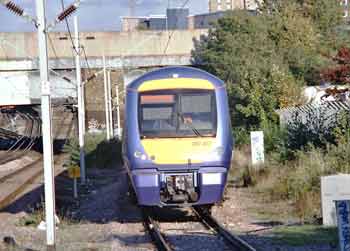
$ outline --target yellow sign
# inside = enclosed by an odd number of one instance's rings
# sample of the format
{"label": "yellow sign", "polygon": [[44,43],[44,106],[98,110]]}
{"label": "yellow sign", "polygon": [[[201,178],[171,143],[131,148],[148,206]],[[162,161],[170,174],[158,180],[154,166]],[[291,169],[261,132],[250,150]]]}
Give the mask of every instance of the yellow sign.
{"label": "yellow sign", "polygon": [[79,178],[80,176],[80,167],[78,166],[71,166],[68,170],[68,174],[70,178]]}

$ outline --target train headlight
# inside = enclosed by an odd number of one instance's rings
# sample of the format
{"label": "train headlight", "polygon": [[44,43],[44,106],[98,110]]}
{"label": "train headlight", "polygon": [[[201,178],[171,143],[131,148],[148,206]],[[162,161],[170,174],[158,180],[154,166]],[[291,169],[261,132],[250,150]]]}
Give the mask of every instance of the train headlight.
{"label": "train headlight", "polygon": [[147,155],[139,151],[135,151],[134,153],[134,157],[142,160],[147,160]]}

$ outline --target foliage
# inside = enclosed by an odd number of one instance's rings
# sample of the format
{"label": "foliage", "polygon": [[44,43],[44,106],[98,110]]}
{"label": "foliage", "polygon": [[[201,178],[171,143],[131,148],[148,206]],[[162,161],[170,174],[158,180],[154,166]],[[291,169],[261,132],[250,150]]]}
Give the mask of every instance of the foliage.
{"label": "foliage", "polygon": [[203,37],[195,43],[195,49],[192,54],[193,63],[199,65],[224,80],[228,86],[233,125],[248,128],[259,128],[266,120],[277,124],[276,109],[297,105],[303,102],[300,98],[301,88],[307,84],[311,85],[318,84],[320,80],[319,74],[321,69],[330,63],[329,55],[335,47],[339,45],[336,29],[343,21],[341,7],[337,0],[266,0],[257,16],[241,11],[234,11],[220,19],[209,32],[208,36]]}
{"label": "foliage", "polygon": [[349,84],[350,82],[350,49],[346,47],[341,47],[343,48],[340,48],[336,56],[332,58],[334,64],[327,68],[326,68],[321,71],[322,80],[336,84]]}
{"label": "foliage", "polygon": [[288,5],[292,3],[297,7],[299,12],[305,17],[311,20],[319,30],[325,33],[332,31],[336,27],[343,23],[344,23],[343,17],[343,10],[339,0],[276,0],[265,0],[263,5],[262,10],[268,13],[271,13],[283,11]]}
{"label": "foliage", "polygon": [[[227,82],[230,96],[230,105],[235,108],[232,114],[234,126],[244,125],[259,126],[262,122],[267,120],[277,122],[277,118],[274,112],[275,109],[297,104],[299,103],[299,95],[302,82],[299,78],[306,70],[296,64],[303,61],[305,65],[311,64],[306,60],[299,60],[298,55],[309,55],[313,53],[306,53],[308,49],[313,48],[316,40],[312,28],[296,33],[292,28],[288,33],[282,31],[283,24],[288,25],[295,20],[304,20],[301,16],[297,17],[275,18],[263,15],[253,16],[243,12],[235,12],[219,20],[215,28],[209,32],[208,36],[196,45],[196,49],[193,53],[193,59],[195,63],[204,65],[204,67]],[[302,23],[298,22],[295,26],[302,27],[310,27],[309,23]],[[295,69],[293,73],[290,68]],[[293,41],[301,41],[296,43]]]}
{"label": "foliage", "polygon": [[[109,167],[115,163],[119,163],[122,161],[121,150],[121,142],[116,139],[112,139],[111,141],[107,141],[104,134],[87,134],[85,137],[85,145],[86,163],[87,167],[95,167],[102,168]],[[80,156],[79,143],[77,139],[73,137],[64,147],[64,152],[68,153],[70,156],[69,162],[66,164],[69,166],[80,165]]]}
{"label": "foliage", "polygon": [[344,22],[343,15],[343,8],[341,5],[339,0],[298,0],[301,4],[303,9],[306,16],[309,16],[320,30],[325,33],[332,31],[336,27]]}
{"label": "foliage", "polygon": [[284,162],[279,162],[269,159],[265,166],[265,170],[258,173],[254,172],[250,178],[256,186],[256,189],[262,191],[270,196],[270,200],[288,200],[292,202],[296,213],[302,222],[313,222],[321,217],[320,186],[320,180],[321,176],[332,175],[339,173],[350,173],[350,143],[349,139],[345,143],[336,145],[327,145],[324,149],[311,146],[305,151],[303,150],[295,152],[295,159]]}

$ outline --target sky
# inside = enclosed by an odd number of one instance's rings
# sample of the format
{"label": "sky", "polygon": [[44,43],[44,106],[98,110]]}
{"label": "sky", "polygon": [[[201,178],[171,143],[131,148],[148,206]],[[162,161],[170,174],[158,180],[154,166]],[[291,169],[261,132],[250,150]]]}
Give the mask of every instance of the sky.
{"label": "sky", "polygon": [[[80,31],[111,31],[120,30],[120,17],[129,15],[129,9],[128,0],[85,0],[80,6],[78,11],[76,12],[79,17],[79,27]],[[154,15],[165,14],[167,6],[174,7],[180,7],[188,1],[187,7],[190,9],[190,14],[195,14],[208,12],[208,5],[207,0],[135,0],[136,4],[135,9],[135,15]],[[13,32],[34,31],[33,25],[28,23],[20,17],[15,15],[5,8],[4,6],[0,5],[0,32]],[[47,6],[46,13],[49,24],[61,10],[61,0],[46,0]],[[12,0],[17,4],[22,7],[25,11],[35,17],[35,0]],[[54,29],[57,31],[62,31],[66,30],[65,24],[60,24]],[[76,0],[63,0],[66,6],[75,1]],[[71,28],[73,28],[71,20],[70,19]]]}

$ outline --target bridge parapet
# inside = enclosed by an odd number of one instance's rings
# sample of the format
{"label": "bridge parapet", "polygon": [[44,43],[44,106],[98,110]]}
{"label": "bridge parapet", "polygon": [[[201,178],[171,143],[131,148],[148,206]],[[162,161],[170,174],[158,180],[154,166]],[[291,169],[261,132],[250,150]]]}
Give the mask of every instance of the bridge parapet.
{"label": "bridge parapet", "polygon": [[[88,63],[91,68],[98,68],[102,67],[102,62],[101,58],[104,53],[110,66],[115,68],[130,67],[148,67],[168,65],[189,65],[191,52],[194,47],[194,40],[199,40],[200,36],[208,34],[208,30],[177,30],[175,31],[148,31],[126,32],[84,32],[80,33],[81,43],[88,59]],[[0,71],[23,70],[33,70],[38,69],[37,57],[38,53],[36,33],[0,33]],[[57,69],[70,69],[74,68],[72,44],[68,33],[62,32],[50,33],[48,41],[50,63],[50,67]],[[82,64],[83,69],[87,67],[86,62]]]}

